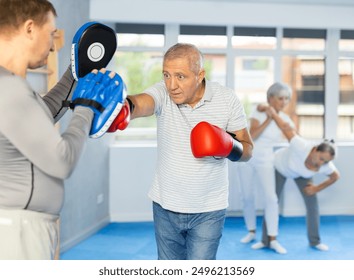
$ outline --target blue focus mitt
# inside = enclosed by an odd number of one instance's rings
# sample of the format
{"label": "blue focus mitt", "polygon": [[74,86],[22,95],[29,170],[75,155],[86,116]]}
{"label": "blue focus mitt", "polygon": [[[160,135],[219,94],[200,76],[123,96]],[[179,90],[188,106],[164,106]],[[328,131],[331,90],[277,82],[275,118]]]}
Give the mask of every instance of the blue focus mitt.
{"label": "blue focus mitt", "polygon": [[74,37],[72,42],[71,59],[71,69],[74,79],[78,81],[79,78],[83,77],[94,69],[98,69],[105,68],[111,60],[117,48],[117,37],[115,31],[106,25],[96,22],[88,22],[79,28]]}
{"label": "blue focus mitt", "polygon": [[79,78],[77,86],[73,94],[72,99],[71,108],[78,106],[83,106],[91,108],[94,112],[94,115],[89,136],[92,138],[98,138],[105,134],[119,113],[125,101],[127,95],[124,83],[121,77],[117,73],[112,78],[109,71],[103,72],[100,71],[96,73],[91,72],[82,78]]}

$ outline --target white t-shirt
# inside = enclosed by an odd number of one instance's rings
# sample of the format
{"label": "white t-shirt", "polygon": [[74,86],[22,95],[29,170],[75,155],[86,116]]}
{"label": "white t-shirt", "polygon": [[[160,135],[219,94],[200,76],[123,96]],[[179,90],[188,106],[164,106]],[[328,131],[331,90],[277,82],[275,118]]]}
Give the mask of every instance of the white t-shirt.
{"label": "white t-shirt", "polygon": [[297,177],[309,178],[313,177],[315,174],[319,173],[327,175],[331,174],[337,170],[335,166],[332,162],[322,165],[318,171],[309,170],[305,165],[305,162],[307,157],[316,143],[309,142],[297,135],[292,138],[288,147],[279,149],[275,152],[274,163],[276,169],[284,176],[288,178],[299,178]]}
{"label": "white t-shirt", "polygon": [[[253,155],[249,163],[264,163],[266,162],[272,164],[274,153],[274,147],[279,145],[281,143],[286,141],[287,142],[281,130],[277,125],[273,119],[258,137],[258,138],[254,139],[254,144]],[[251,115],[250,119],[255,119],[261,124],[265,122],[267,118],[267,114],[264,112],[259,112],[256,108]],[[280,111],[279,116],[282,120],[290,124],[290,126],[294,127],[294,123],[288,115]]]}

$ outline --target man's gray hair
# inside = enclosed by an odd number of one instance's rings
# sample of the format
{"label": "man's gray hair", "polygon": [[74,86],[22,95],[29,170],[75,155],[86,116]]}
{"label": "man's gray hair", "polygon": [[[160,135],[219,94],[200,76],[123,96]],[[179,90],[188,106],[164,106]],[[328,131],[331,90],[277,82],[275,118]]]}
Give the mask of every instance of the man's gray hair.
{"label": "man's gray hair", "polygon": [[181,58],[186,58],[188,59],[190,64],[191,70],[197,74],[204,68],[204,60],[203,55],[200,51],[195,45],[186,43],[177,43],[168,49],[164,56],[164,61],[172,59]]}

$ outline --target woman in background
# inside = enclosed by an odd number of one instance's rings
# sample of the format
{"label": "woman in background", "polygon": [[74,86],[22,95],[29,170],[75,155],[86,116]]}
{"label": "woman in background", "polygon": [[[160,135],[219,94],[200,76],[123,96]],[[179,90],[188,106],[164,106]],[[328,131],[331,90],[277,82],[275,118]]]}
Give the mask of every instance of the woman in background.
{"label": "woman in background", "polygon": [[283,83],[276,82],[267,89],[267,98],[268,104],[258,105],[256,109],[252,114],[250,118],[250,134],[254,141],[254,147],[253,156],[249,162],[238,164],[240,172],[241,188],[243,207],[243,212],[248,234],[240,240],[243,243],[248,243],[256,239],[256,219],[255,190],[259,187],[261,191],[264,205],[264,217],[267,222],[270,247],[280,254],[285,254],[286,251],[277,240],[279,215],[278,210],[278,201],[275,188],[273,159],[274,153],[274,146],[285,141],[282,131],[273,119],[273,115],[276,114],[287,123],[293,124],[289,116],[282,111],[288,104],[292,94],[291,88],[287,85]]}
{"label": "woman in background", "polygon": [[[289,146],[276,151],[274,158],[274,163],[276,175],[276,191],[279,199],[283,189],[286,179],[293,179],[301,192],[306,208],[307,233],[310,246],[321,251],[326,251],[330,248],[321,242],[319,231],[320,221],[319,208],[318,204],[317,193],[330,186],[339,179],[339,173],[332,161],[336,154],[336,149],[333,141],[326,140],[318,144],[314,144],[300,137],[290,125],[282,120],[279,115],[275,114],[273,116],[274,120],[282,130],[289,142]],[[266,219],[263,224],[263,232],[262,241],[254,245],[254,249],[259,249],[265,247],[271,247],[268,237],[268,222]],[[325,174],[328,178],[316,185],[313,182],[313,176],[316,174]]]}

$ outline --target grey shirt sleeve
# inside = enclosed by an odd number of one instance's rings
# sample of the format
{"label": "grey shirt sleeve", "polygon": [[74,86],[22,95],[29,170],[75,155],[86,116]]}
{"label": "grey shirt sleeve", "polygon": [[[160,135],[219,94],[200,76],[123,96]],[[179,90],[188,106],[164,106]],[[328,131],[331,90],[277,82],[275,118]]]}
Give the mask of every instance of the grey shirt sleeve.
{"label": "grey shirt sleeve", "polygon": [[70,68],[68,68],[57,84],[44,96],[43,95],[43,100],[47,105],[51,112],[56,123],[62,117],[68,109],[67,107],[63,107],[62,102],[71,99],[72,94],[73,90],[72,89],[76,86],[76,82],[73,77]]}
{"label": "grey shirt sleeve", "polygon": [[33,92],[25,80],[13,75],[2,79],[1,83],[3,87],[0,105],[0,131],[12,144],[18,150],[31,162],[45,173],[54,177],[64,179],[70,175],[81,154],[83,146],[87,140],[93,117],[93,113],[91,109],[83,107],[77,107],[74,111],[70,122],[66,130],[63,134],[54,126],[53,119],[47,106],[39,95]]}

